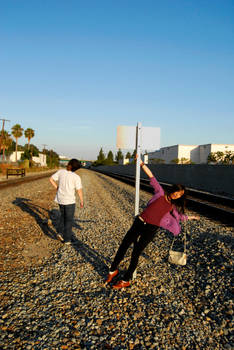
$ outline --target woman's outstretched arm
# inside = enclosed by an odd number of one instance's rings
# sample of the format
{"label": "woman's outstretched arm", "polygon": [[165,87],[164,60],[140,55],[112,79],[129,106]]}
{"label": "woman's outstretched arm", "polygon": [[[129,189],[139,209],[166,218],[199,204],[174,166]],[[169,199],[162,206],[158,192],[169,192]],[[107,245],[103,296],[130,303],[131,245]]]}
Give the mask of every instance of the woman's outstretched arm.
{"label": "woman's outstretched arm", "polygon": [[[149,178],[150,180],[150,185],[153,187],[154,191],[154,195],[149,202],[148,205],[153,201],[161,196],[165,195],[164,194],[164,191],[160,184],[159,184],[157,180],[151,171],[144,163],[141,159],[140,161],[140,165],[142,169]],[[137,159],[138,155],[136,155],[135,159]]]}
{"label": "woman's outstretched arm", "polygon": [[142,160],[140,160],[140,165],[142,169],[149,178],[153,178],[154,176],[150,169],[146,166]]}

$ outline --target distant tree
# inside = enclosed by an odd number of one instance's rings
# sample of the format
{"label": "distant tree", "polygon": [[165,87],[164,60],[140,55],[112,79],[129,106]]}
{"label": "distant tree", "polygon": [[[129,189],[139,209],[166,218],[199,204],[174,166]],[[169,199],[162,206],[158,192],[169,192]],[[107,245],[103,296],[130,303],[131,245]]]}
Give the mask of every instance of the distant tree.
{"label": "distant tree", "polygon": [[98,155],[97,159],[97,163],[102,164],[104,163],[105,159],[105,155],[103,151],[102,146],[101,148]]}
{"label": "distant tree", "polygon": [[127,152],[126,156],[125,157],[126,159],[130,159],[132,157],[130,153],[131,152]]}
{"label": "distant tree", "polygon": [[44,148],[43,153],[46,154],[46,160],[47,166],[51,168],[58,167],[59,165],[59,156],[56,152],[52,150],[45,149]]}
{"label": "distant tree", "polygon": [[[38,147],[33,144],[31,144],[30,147],[30,151],[32,154],[32,156],[39,156],[40,151],[39,151]],[[28,144],[25,144],[23,148],[24,152],[26,150],[28,150]]]}
{"label": "distant tree", "polygon": [[234,152],[232,152],[231,160],[231,164],[234,164]]}
{"label": "distant tree", "polygon": [[10,146],[6,149],[5,154],[7,156],[11,155],[14,151],[15,149],[15,144],[16,144],[14,140],[12,138],[12,142]]}
{"label": "distant tree", "polygon": [[112,165],[114,163],[114,159],[113,152],[111,151],[109,151],[107,157],[106,161],[105,159],[105,164],[108,165]]}
{"label": "distant tree", "polygon": [[169,162],[176,164],[179,164],[179,159],[177,158],[173,159]]}
{"label": "distant tree", "polygon": [[29,149],[29,145],[30,141],[35,135],[35,131],[33,129],[29,128],[27,128],[24,132],[25,138],[29,139],[28,140],[28,151]]}
{"label": "distant tree", "polygon": [[5,152],[11,145],[13,140],[12,140],[11,136],[8,132],[4,130],[2,133],[2,141],[1,145],[3,157],[3,162],[5,159]]}
{"label": "distant tree", "polygon": [[209,154],[207,158],[207,162],[208,164],[211,163],[217,163],[217,161],[216,154],[212,152],[210,153]]}
{"label": "distant tree", "polygon": [[17,124],[13,126],[11,130],[12,130],[12,134],[14,137],[16,141],[16,142],[15,146],[16,144],[15,150],[16,154],[15,157],[15,161],[17,161],[17,157],[18,145],[18,140],[23,134],[23,130],[24,130],[21,126],[20,124]]}
{"label": "distant tree", "polygon": [[154,164],[161,164],[165,163],[165,160],[158,158],[153,158],[155,159],[151,159],[151,163]]}
{"label": "distant tree", "polygon": [[215,153],[216,155],[217,162],[222,163],[224,159],[224,153],[220,151],[218,151]]}
{"label": "distant tree", "polygon": [[24,153],[21,154],[21,160],[23,160],[27,159],[31,161],[32,161],[32,157],[38,157],[39,155],[39,150],[36,146],[32,144],[30,145],[30,149],[28,149],[28,145],[27,143],[24,147]]}
{"label": "distant tree", "polygon": [[117,153],[115,158],[117,162],[118,162],[124,158],[122,157],[124,157],[122,152],[120,148]]}
{"label": "distant tree", "polygon": [[183,157],[180,159],[180,163],[183,164],[189,164],[190,162],[191,161],[187,158]]}
{"label": "distant tree", "polygon": [[224,155],[223,163],[226,164],[231,164],[234,157],[234,152],[230,151],[226,151]]}
{"label": "distant tree", "polygon": [[21,154],[21,160],[27,160],[25,159],[32,160],[32,155],[30,150],[26,149],[24,152],[24,153]]}
{"label": "distant tree", "polygon": [[136,148],[133,152],[131,157],[134,159],[135,159],[136,155]]}

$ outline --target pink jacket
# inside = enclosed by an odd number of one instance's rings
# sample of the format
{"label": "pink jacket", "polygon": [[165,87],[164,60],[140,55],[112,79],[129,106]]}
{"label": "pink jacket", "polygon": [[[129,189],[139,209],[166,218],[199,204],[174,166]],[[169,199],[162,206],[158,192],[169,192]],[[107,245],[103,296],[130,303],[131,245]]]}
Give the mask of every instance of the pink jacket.
{"label": "pink jacket", "polygon": [[[180,223],[178,222],[188,220],[188,219],[187,215],[181,214],[178,212],[175,206],[173,206],[172,214],[169,212],[165,214],[162,218],[160,222],[160,227],[161,227],[169,231],[175,236],[179,234],[181,230]],[[150,180],[150,184],[154,189],[154,194],[153,196],[148,203],[147,206],[160,197],[165,195],[165,193],[163,189],[154,176]]]}

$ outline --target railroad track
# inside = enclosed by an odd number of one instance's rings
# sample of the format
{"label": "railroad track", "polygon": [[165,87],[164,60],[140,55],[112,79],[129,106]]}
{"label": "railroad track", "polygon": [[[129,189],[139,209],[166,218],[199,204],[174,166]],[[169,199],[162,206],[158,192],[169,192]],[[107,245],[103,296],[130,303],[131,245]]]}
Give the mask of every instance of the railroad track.
{"label": "railroad track", "polygon": [[[190,188],[187,188],[187,201],[186,199],[188,209],[195,211],[203,215],[225,224],[233,226],[234,220],[234,199],[225,196],[217,195],[211,193]],[[110,173],[92,169],[93,170],[106,175],[117,179],[121,181],[129,184],[135,187],[135,177],[127,175],[122,175],[115,173]],[[148,192],[153,193],[153,189],[150,185],[148,179],[140,179],[140,189]],[[171,186],[171,184],[160,182],[161,186],[166,190]]]}
{"label": "railroad track", "polygon": [[[217,195],[207,192],[197,190],[189,188],[187,188],[187,208],[193,210],[203,215],[211,218],[217,221],[228,225],[233,226],[234,220],[234,199],[225,196]],[[11,180],[0,181],[0,190],[10,187],[16,186],[33,181],[49,177],[53,174],[55,170],[37,175],[26,176],[22,178],[10,179]],[[135,186],[135,177],[127,175],[122,175],[115,173],[110,173],[98,170],[99,169],[92,169],[92,170],[117,179],[130,185]],[[149,180],[142,178],[140,181],[140,188],[150,193],[153,193],[153,190],[149,183]],[[171,186],[171,184],[160,182],[160,183],[165,190]]]}
{"label": "railroad track", "polygon": [[17,178],[0,181],[0,190],[3,189],[10,187],[16,186],[33,181],[34,181],[48,177],[50,177],[55,171],[55,170],[44,173],[42,173],[35,175],[27,175],[24,177]]}

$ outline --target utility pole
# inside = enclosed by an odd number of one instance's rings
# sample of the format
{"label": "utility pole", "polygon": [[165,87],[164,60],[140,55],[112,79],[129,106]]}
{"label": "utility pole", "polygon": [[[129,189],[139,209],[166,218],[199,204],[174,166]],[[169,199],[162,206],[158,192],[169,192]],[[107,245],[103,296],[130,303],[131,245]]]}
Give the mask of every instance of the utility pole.
{"label": "utility pole", "polygon": [[51,156],[52,150],[50,150],[50,169],[52,165],[51,160],[52,162]]}
{"label": "utility pole", "polygon": [[2,145],[3,141],[2,143],[4,136],[4,131],[5,121],[9,121],[9,122],[11,121],[3,118],[0,119],[2,122],[2,127],[0,139],[0,151],[1,153]]}

